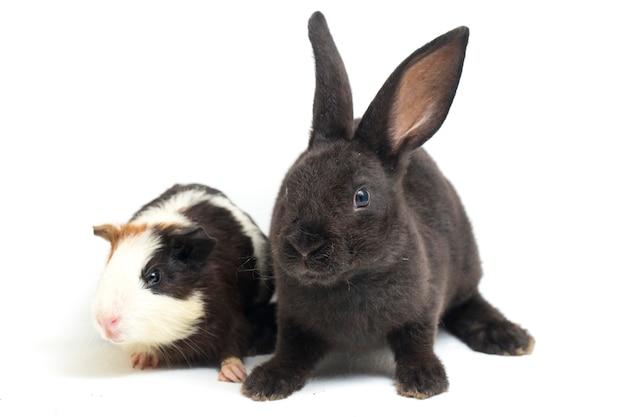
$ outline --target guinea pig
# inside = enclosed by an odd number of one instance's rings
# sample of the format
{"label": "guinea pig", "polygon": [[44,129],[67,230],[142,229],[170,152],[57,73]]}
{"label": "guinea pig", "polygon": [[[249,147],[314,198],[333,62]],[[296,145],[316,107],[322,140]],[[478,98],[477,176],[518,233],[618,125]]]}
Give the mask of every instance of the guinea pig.
{"label": "guinea pig", "polygon": [[317,11],[309,20],[309,34],[315,58],[316,76],[312,126],[308,147],[288,170],[276,198],[269,235],[278,303],[278,334],[274,356],[254,369],[241,387],[244,394],[257,401],[282,399],[303,387],[309,374],[324,356],[333,349],[349,352],[388,348],[394,353],[397,393],[420,400],[446,391],[449,385],[444,366],[434,351],[435,336],[441,324],[475,351],[504,355],[531,354],[535,341],[527,331],[508,319],[482,296],[477,286],[483,272],[470,222],[456,191],[421,145],[437,131],[448,114],[461,75],[469,32],[465,26],[454,29],[413,52],[388,78],[360,120],[353,120],[352,95],[346,71],[323,15]]}
{"label": "guinea pig", "polygon": [[105,224],[93,227],[94,234],[110,242],[111,250],[93,300],[93,316],[97,330],[103,338],[130,351],[133,368],[156,367],[163,364],[170,366],[220,365],[219,381],[242,382],[247,374],[242,361],[244,356],[272,352],[275,335],[273,287],[268,259],[267,239],[251,217],[236,206],[221,191],[199,184],[175,185],[136,212],[126,225]]}

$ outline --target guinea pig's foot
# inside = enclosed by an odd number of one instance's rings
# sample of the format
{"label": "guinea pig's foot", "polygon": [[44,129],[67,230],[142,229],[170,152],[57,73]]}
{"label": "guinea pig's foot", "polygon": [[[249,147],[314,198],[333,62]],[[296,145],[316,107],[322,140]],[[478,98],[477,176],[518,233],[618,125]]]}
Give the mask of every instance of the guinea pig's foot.
{"label": "guinea pig's foot", "polygon": [[243,382],[246,378],[247,372],[240,358],[231,357],[221,362],[221,369],[218,378],[219,381],[228,382]]}
{"label": "guinea pig's foot", "polygon": [[131,360],[133,368],[137,368],[144,369],[149,367],[154,368],[158,367],[159,360],[158,356],[155,354],[147,352],[136,352],[131,354]]}
{"label": "guinea pig's foot", "polygon": [[292,370],[286,370],[282,369],[277,366],[272,367],[269,362],[256,367],[245,381],[242,387],[242,393],[253,400],[258,401],[276,400],[283,399],[304,386],[305,381],[305,377]]}
{"label": "guinea pig's foot", "polygon": [[449,383],[443,365],[437,360],[433,361],[425,362],[412,366],[398,366],[397,371],[397,382],[396,386],[398,394],[407,397],[421,399],[425,399],[442,393],[448,390]]}

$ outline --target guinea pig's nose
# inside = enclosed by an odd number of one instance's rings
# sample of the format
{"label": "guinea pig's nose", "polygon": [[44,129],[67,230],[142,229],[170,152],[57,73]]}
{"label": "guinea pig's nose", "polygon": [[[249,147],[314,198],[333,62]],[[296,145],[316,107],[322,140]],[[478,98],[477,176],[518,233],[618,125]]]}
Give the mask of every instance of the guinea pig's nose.
{"label": "guinea pig's nose", "polygon": [[119,330],[120,316],[110,316],[112,317],[104,316],[100,316],[97,318],[97,322],[104,332],[106,338],[112,341],[116,342],[120,342],[120,334]]}

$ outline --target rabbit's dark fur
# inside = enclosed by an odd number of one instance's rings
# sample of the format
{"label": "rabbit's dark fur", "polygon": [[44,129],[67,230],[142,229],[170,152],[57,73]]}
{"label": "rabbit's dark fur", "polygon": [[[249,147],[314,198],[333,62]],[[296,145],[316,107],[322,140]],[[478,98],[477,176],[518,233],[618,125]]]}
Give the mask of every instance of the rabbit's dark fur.
{"label": "rabbit's dark fur", "polygon": [[288,171],[277,198],[269,236],[278,295],[278,338],[275,356],[255,369],[243,385],[244,394],[256,400],[281,399],[300,389],[317,362],[331,349],[356,350],[389,346],[395,355],[398,393],[409,397],[426,398],[448,390],[448,382],[443,365],[433,351],[434,338],[440,323],[475,350],[489,353],[517,355],[531,353],[535,341],[524,329],[512,323],[481,297],[477,286],[482,273],[473,233],[459,197],[421,145],[437,131],[448,114],[460,78],[469,32],[464,26],[443,35],[412,54],[392,73],[360,121],[353,121],[351,92],[345,69],[322,14],[317,12],[309,20],[309,33],[316,60],[316,88],[313,111],[313,125],[308,148]]}

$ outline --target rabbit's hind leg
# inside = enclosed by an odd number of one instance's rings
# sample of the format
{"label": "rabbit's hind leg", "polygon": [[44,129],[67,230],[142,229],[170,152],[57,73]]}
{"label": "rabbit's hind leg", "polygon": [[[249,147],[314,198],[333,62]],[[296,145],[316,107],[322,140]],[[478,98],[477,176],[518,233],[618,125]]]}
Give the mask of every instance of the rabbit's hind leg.
{"label": "rabbit's hind leg", "polygon": [[470,299],[446,312],[443,318],[443,327],[468,345],[473,350],[490,354],[523,356],[532,353],[535,343],[534,338],[524,329],[518,325],[509,321],[504,315],[485,300],[480,293],[476,292]]}

